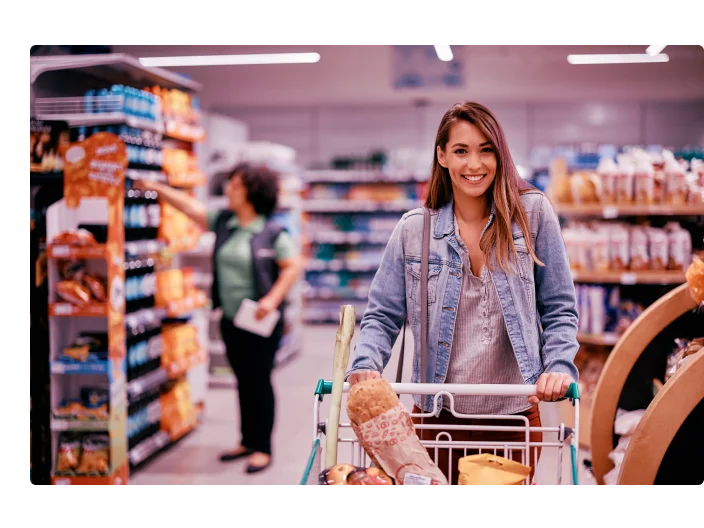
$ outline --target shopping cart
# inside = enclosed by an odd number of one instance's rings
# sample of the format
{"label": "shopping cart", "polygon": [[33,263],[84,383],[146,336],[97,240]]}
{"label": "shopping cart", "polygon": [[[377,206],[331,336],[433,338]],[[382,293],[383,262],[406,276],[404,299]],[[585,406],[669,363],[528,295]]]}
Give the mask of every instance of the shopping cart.
{"label": "shopping cart", "polygon": [[[535,468],[537,463],[535,454],[539,447],[544,455],[546,449],[557,449],[557,485],[562,483],[564,447],[568,447],[571,462],[572,484],[578,484],[577,456],[579,417],[579,397],[577,384],[571,384],[565,398],[570,400],[574,408],[574,428],[567,427],[562,423],[555,427],[530,427],[527,417],[504,415],[470,415],[454,412],[454,396],[530,396],[536,393],[535,385],[482,385],[391,383],[391,387],[399,395],[434,395],[434,409],[432,413],[411,414],[412,417],[425,418],[439,415],[440,395],[449,398],[450,410],[455,417],[486,420],[511,420],[516,422],[516,426],[462,425],[414,424],[417,430],[425,429],[438,431],[432,440],[419,440],[424,447],[433,449],[436,465],[441,450],[448,450],[449,478],[457,468],[452,467],[452,450],[463,450],[464,454],[489,453],[507,458],[519,452],[523,464]],[[301,484],[318,484],[319,475],[323,469],[325,437],[327,420],[321,421],[320,410],[324,395],[332,393],[332,382],[321,379],[316,386],[313,410],[313,444]],[[348,463],[358,467],[369,467],[371,462],[353,431],[350,423],[340,423],[338,431],[338,463]],[[452,441],[452,434],[454,430],[521,432],[525,433],[525,441],[515,442],[500,442]],[[542,432],[542,441],[534,442],[530,440],[530,432]],[[536,473],[532,473],[522,484],[533,484]],[[349,392],[349,382],[343,385],[343,395]]]}

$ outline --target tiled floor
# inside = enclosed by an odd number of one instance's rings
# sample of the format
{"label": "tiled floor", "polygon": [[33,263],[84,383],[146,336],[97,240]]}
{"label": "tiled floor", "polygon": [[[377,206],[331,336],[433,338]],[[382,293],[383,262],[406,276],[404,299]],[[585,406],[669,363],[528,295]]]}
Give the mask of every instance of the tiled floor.
{"label": "tiled floor", "polygon": [[[299,484],[311,449],[313,433],[313,392],[319,378],[331,379],[332,361],[337,326],[308,326],[304,333],[304,350],[291,361],[275,370],[274,379],[277,402],[273,462],[267,470],[259,474],[249,475],[244,472],[247,463],[243,460],[222,464],[218,459],[219,453],[234,446],[238,439],[237,429],[238,423],[234,385],[209,388],[202,422],[197,429],[174,446],[129,477],[132,484]],[[535,475],[539,483],[555,483],[557,471],[557,458],[554,452],[544,452]],[[553,405],[544,405],[541,410],[544,426],[557,425],[557,415]],[[384,375],[390,380],[395,376],[399,342]],[[581,463],[585,453],[580,454],[580,482],[589,484],[590,480]],[[570,482],[569,464],[563,464],[563,482]],[[409,376],[411,357],[408,353],[404,365],[405,378]],[[347,420],[343,404],[342,423]],[[409,336],[407,351],[412,344]],[[323,406],[324,418],[328,410]]]}

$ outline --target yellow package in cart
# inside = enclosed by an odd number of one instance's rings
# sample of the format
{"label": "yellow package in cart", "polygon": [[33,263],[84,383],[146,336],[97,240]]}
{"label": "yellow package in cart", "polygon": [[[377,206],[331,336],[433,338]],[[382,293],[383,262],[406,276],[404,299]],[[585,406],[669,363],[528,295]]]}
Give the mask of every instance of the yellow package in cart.
{"label": "yellow package in cart", "polygon": [[490,454],[478,454],[464,457],[460,459],[458,464],[459,474],[458,485],[517,485],[522,483],[530,475],[531,467],[522,464],[509,459]]}

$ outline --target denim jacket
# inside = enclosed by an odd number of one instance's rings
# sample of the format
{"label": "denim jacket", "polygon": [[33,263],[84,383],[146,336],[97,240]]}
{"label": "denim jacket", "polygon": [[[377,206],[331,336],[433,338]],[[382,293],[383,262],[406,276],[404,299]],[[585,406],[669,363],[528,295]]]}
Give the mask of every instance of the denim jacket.
{"label": "denim jacket", "polygon": [[[511,264],[511,273],[503,272],[496,264],[490,273],[496,288],[508,334],[525,384],[534,384],[542,373],[567,373],[577,382],[578,372],[573,362],[579,346],[577,340],[578,322],[575,289],[557,217],[548,199],[539,191],[531,190],[520,196],[529,221],[530,233],[536,255],[546,266],[536,265],[528,253],[522,230],[514,223],[511,230],[518,254],[517,262]],[[421,208],[406,213],[398,223],[387,245],[379,268],[370,287],[368,306],[361,323],[359,342],[355,347],[350,371],[371,370],[382,372],[389,360],[392,348],[407,317],[413,334],[415,346],[411,382],[418,382],[420,365],[420,290],[423,213]],[[454,226],[453,201],[430,214],[431,223],[428,278],[428,309],[427,382],[444,383],[447,375],[462,284],[462,263]],[[432,397],[427,397],[421,407],[421,397],[414,396],[415,403],[427,412],[432,411]],[[496,209],[492,206],[487,228],[494,219]],[[489,257],[493,263],[493,251]]]}

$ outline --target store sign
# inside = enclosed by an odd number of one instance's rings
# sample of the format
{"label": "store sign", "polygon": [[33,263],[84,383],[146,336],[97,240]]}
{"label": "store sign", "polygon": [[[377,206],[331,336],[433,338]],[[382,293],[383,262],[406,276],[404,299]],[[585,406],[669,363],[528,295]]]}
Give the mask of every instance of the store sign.
{"label": "store sign", "polygon": [[439,59],[433,46],[392,46],[392,58],[393,66],[392,70],[394,88],[398,90],[421,89],[454,89],[462,87],[464,83],[462,72],[462,64],[457,55],[457,47],[453,48],[455,55],[453,60],[446,62]]}

